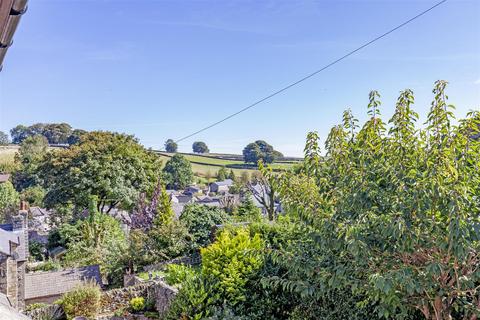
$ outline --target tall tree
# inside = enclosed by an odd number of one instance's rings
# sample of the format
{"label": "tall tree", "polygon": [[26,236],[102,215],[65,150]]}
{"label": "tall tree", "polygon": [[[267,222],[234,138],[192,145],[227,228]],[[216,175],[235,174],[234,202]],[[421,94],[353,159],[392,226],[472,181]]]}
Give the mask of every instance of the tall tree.
{"label": "tall tree", "polygon": [[29,128],[23,125],[17,125],[17,126],[11,129],[10,131],[10,135],[12,139],[12,143],[17,144],[21,143],[24,139],[31,135]]}
{"label": "tall tree", "polygon": [[175,154],[172,158],[168,160],[163,170],[164,178],[168,188],[177,190],[183,189],[193,182],[193,173],[191,164],[183,155],[179,154]]}
{"label": "tall tree", "polygon": [[244,161],[247,163],[252,163],[257,164],[261,159],[265,163],[272,163],[278,159],[278,158],[284,156],[280,152],[276,151],[271,145],[266,142],[262,140],[258,140],[249,144],[245,147],[243,151]]}
{"label": "tall tree", "polygon": [[87,131],[80,129],[74,129],[71,134],[67,139],[67,143],[71,145],[75,144],[80,142],[81,136],[87,133]]}
{"label": "tall tree", "polygon": [[173,153],[177,152],[178,147],[177,143],[173,140],[172,139],[168,139],[165,143],[165,148],[166,152],[171,153]]}
{"label": "tall tree", "polygon": [[50,144],[67,144],[68,142],[68,138],[71,136],[72,132],[72,128],[69,124],[65,123],[61,123],[57,124],[55,123],[51,123],[53,124],[46,124],[43,129],[43,133],[42,133],[47,139]]}
{"label": "tall tree", "polygon": [[3,215],[7,209],[16,207],[18,203],[19,199],[19,196],[15,189],[10,181],[6,181],[8,182],[0,183],[0,219],[3,220]]}
{"label": "tall tree", "polygon": [[159,161],[156,155],[148,151],[132,136],[108,132],[90,132],[83,135],[80,142],[67,149],[59,150],[48,155],[41,168],[41,173],[44,178],[44,186],[48,190],[44,202],[51,207],[57,204],[73,203],[80,209],[87,207],[91,196],[97,196],[98,211],[110,210],[118,205],[129,208],[135,203],[140,193],[151,189],[157,180]]}
{"label": "tall tree", "polygon": [[3,145],[8,145],[10,142],[10,140],[7,134],[1,131],[0,132],[0,146]]}
{"label": "tall tree", "polygon": [[209,153],[209,149],[205,142],[197,141],[193,143],[192,148],[192,149],[194,153],[198,153],[202,154],[205,153]]}
{"label": "tall tree", "polygon": [[480,177],[477,164],[480,160],[480,145],[470,137],[478,133],[475,120],[479,112],[471,113],[457,125],[453,124],[453,106],[448,104],[445,92],[446,81],[436,81],[433,92],[434,96],[424,129],[417,129],[415,124],[419,116],[412,110],[413,94],[409,89],[400,93],[388,132],[381,119],[379,95],[376,91],[370,92],[368,110],[369,118],[360,130],[356,130],[355,119],[348,112],[344,114],[344,123],[333,128],[326,140],[326,152],[323,158],[318,158],[318,142],[315,134],[310,134],[306,150],[306,172],[302,174],[285,173],[275,180],[284,204],[301,220],[299,227],[304,235],[288,250],[279,250],[273,255],[278,269],[286,268],[285,277],[271,277],[271,288],[281,287],[292,293],[301,288],[302,297],[308,305],[315,305],[343,291],[356,298],[350,302],[351,307],[366,310],[366,306],[374,306],[374,312],[380,318],[445,320],[450,319],[476,319],[480,311],[479,275],[480,247],[478,240],[479,210],[478,202],[480,191],[478,184]]}
{"label": "tall tree", "polygon": [[40,166],[48,151],[48,141],[43,135],[35,135],[33,136],[29,136],[23,140],[20,144],[19,152],[15,156],[15,161],[19,168],[13,175],[14,186],[20,191],[33,186],[41,184],[41,178],[38,171]]}
{"label": "tall tree", "polygon": [[30,126],[18,125],[12,129],[11,129],[10,133],[12,138],[12,142],[16,144],[20,143],[28,137],[38,135],[44,136],[47,140],[49,144],[70,144],[72,138],[74,142],[78,141],[74,137],[78,137],[80,132],[86,132],[83,130],[78,129],[72,131],[72,127],[66,123],[36,123]]}

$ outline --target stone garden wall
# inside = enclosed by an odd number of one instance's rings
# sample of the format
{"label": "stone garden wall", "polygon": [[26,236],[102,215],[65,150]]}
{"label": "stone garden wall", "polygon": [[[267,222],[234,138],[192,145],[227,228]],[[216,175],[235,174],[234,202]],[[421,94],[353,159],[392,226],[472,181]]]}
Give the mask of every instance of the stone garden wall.
{"label": "stone garden wall", "polygon": [[64,313],[62,308],[58,305],[52,304],[54,305],[49,305],[25,312],[26,315],[29,316],[32,320],[36,320],[51,319],[51,320],[62,319],[64,318]]}
{"label": "stone garden wall", "polygon": [[[177,289],[168,285],[161,281],[150,281],[123,288],[115,289],[103,292],[101,303],[101,308],[98,313],[100,315],[97,319],[113,319],[112,314],[117,310],[129,307],[129,303],[132,298],[139,297],[143,297],[146,301],[150,300],[155,302],[155,308],[161,316],[167,310],[171,302],[177,293]],[[60,319],[63,314],[63,311],[60,306],[56,305],[49,305],[25,313],[34,320],[39,320],[47,318],[48,315],[58,315],[58,317],[51,317],[51,319]]]}

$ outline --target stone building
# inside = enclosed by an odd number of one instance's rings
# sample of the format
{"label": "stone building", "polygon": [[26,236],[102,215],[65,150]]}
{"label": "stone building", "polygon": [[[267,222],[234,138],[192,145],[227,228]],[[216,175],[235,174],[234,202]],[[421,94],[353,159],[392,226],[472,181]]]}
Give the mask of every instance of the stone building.
{"label": "stone building", "polygon": [[25,280],[26,266],[29,254],[28,245],[28,212],[23,204],[17,215],[12,218],[12,223],[0,225],[0,292],[6,296],[12,307],[22,311],[25,306]]}

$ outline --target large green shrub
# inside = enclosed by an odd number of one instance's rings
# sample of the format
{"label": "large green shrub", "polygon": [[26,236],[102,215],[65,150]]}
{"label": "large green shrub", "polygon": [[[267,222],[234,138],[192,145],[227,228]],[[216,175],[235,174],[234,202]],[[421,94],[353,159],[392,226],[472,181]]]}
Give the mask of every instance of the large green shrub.
{"label": "large green shrub", "polygon": [[178,285],[182,283],[188,279],[194,276],[196,272],[192,267],[184,265],[170,264],[168,264],[166,269],[165,276],[165,280],[168,284],[173,286]]}
{"label": "large green shrub", "polygon": [[245,227],[234,230],[226,229],[221,232],[215,242],[206,248],[201,249],[202,259],[202,268],[200,274],[184,267],[171,267],[173,282],[181,281],[180,290],[169,311],[167,319],[201,319],[219,315],[225,312],[230,313],[240,304],[247,300],[246,293],[250,281],[260,269],[263,263],[262,251],[263,247],[263,242],[258,235],[252,235]]}
{"label": "large green shrub", "polygon": [[186,278],[182,283],[181,288],[170,306],[165,318],[169,320],[188,319],[193,319],[198,320],[207,318],[214,313],[215,304],[219,303],[219,297],[213,287],[211,282],[200,274],[194,274],[191,276]]}
{"label": "large green shrub", "polygon": [[3,183],[0,183],[0,215],[4,213],[7,209],[11,209],[16,207],[18,205],[19,197],[18,193],[17,193],[12,184],[10,181],[7,181]]}
{"label": "large green shrub", "polygon": [[261,266],[263,262],[262,253],[263,243],[258,234],[251,237],[247,229],[240,228],[234,231],[226,229],[221,232],[214,243],[207,247],[201,249],[202,261],[202,274],[208,278],[212,278],[216,292],[232,305],[234,305],[246,299],[245,295],[246,285],[249,280]]}
{"label": "large green shrub", "polygon": [[97,314],[100,308],[101,304],[101,290],[96,284],[92,283],[85,283],[84,285],[80,286],[69,292],[64,294],[58,302],[62,307],[68,319],[72,319],[77,316],[81,316],[85,317],[89,319],[93,319]]}
{"label": "large green shrub", "polygon": [[183,189],[193,182],[194,177],[191,164],[183,155],[179,154],[175,154],[172,158],[167,161],[163,170],[164,178],[168,188],[173,189]]}
{"label": "large green shrub", "polygon": [[183,211],[180,217],[180,221],[185,224],[191,237],[192,235],[193,248],[199,248],[208,245],[211,241],[211,236],[212,228],[216,225],[223,224],[228,221],[228,216],[225,211],[218,208],[195,204],[190,204],[185,206]]}
{"label": "large green shrub", "polygon": [[115,218],[103,213],[96,212],[93,205],[91,212],[87,218],[77,221],[75,225],[63,225],[60,234],[66,246],[67,251],[62,263],[68,266],[99,264],[101,272],[109,278],[111,284],[115,285],[122,282],[123,266],[124,255],[127,250],[127,241],[119,222]]}
{"label": "large green shrub", "polygon": [[[470,137],[478,132],[478,111],[454,126],[452,106],[447,104],[445,92],[446,82],[440,80],[435,84],[433,101],[424,130],[415,127],[418,116],[412,109],[414,99],[411,90],[401,92],[389,129],[380,118],[378,92],[372,91],[368,108],[369,119],[359,131],[356,119],[349,112],[345,112],[342,124],[333,128],[326,141],[326,153],[321,155],[317,133],[309,133],[307,140],[305,163],[300,174],[286,173],[277,179],[283,205],[287,207],[304,231],[302,235],[271,253],[271,259],[278,268],[286,270],[280,278],[276,273],[261,280],[269,290],[281,289],[293,296],[300,296],[307,304],[301,311],[301,318],[307,318],[308,304],[323,305],[328,298],[333,304],[332,314],[349,305],[353,306],[350,318],[359,318],[370,309],[372,317],[403,319],[423,318],[430,319],[473,319],[480,314],[479,293],[480,275],[476,267],[480,258],[479,235],[480,192],[479,183],[480,144]],[[312,309],[311,316],[318,316],[318,310]]]}

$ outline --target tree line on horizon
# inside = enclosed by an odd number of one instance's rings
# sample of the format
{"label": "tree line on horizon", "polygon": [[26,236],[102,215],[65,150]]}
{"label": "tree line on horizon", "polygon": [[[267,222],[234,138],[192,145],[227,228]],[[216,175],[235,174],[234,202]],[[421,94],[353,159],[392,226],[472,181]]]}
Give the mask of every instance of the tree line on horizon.
{"label": "tree line on horizon", "polygon": [[[250,143],[243,149],[242,153],[245,163],[251,163],[255,165],[260,161],[264,163],[270,164],[283,157],[282,153],[274,149],[272,145],[263,140],[257,140],[254,142]],[[195,141],[192,145],[192,149],[193,153],[202,154],[209,153],[210,151],[206,143],[202,141]],[[178,144],[172,139],[167,139],[164,145],[166,152],[171,153],[176,153],[178,150]]]}
{"label": "tree line on horizon", "polygon": [[69,123],[36,123],[30,126],[20,125],[22,124],[16,126],[10,130],[10,137],[4,132],[0,131],[0,145],[6,145],[10,143],[19,144],[29,137],[38,136],[43,136],[49,144],[66,144],[71,145],[79,142],[80,136],[86,133],[88,131],[81,129],[74,129]]}

